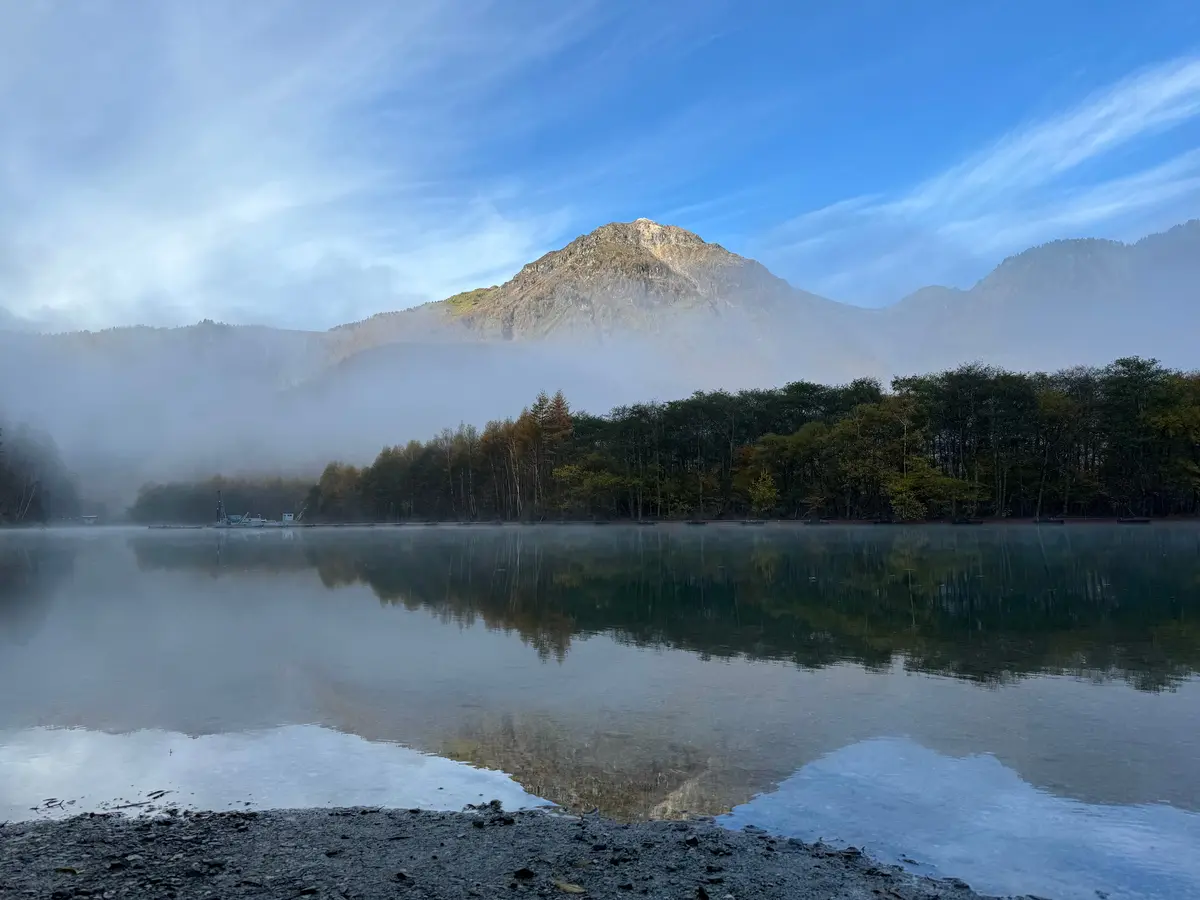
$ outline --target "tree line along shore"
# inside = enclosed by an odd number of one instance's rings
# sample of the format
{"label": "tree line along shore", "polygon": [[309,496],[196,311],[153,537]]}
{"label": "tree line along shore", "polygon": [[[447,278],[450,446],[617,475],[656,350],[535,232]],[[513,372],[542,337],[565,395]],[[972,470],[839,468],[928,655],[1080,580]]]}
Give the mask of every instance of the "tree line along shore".
{"label": "tree line along shore", "polygon": [[445,430],[431,439],[384,448],[369,466],[330,461],[315,484],[302,479],[225,479],[144,486],[128,513],[135,522],[211,523],[217,489],[228,507],[276,518],[286,512],[299,513],[305,523],[440,521],[496,521],[784,519],[894,521],[1196,516],[1200,511],[1200,373],[1166,369],[1153,360],[1126,357],[1104,367],[1024,374],[974,364],[938,374],[895,378],[887,388],[870,378],[835,387],[800,381],[770,390],[698,392],[685,399],[617,407],[604,416],[575,412],[562,394],[541,394],[514,418]]}

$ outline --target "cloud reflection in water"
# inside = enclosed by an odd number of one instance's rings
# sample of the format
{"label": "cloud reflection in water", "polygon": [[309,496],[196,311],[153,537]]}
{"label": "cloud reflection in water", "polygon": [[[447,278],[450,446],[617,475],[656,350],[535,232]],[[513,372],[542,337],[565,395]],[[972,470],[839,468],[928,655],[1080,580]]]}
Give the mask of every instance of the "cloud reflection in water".
{"label": "cloud reflection in water", "polygon": [[163,800],[201,809],[244,808],[247,802],[258,809],[364,805],[451,810],[495,798],[511,809],[544,804],[504,774],[425,754],[395,744],[374,742],[317,726],[295,725],[254,732],[192,736],[153,729],[117,735],[81,729],[31,728],[0,735],[0,821],[36,818],[32,809],[52,797],[75,802],[58,815],[101,809],[101,804],[142,801],[151,791],[172,790]]}

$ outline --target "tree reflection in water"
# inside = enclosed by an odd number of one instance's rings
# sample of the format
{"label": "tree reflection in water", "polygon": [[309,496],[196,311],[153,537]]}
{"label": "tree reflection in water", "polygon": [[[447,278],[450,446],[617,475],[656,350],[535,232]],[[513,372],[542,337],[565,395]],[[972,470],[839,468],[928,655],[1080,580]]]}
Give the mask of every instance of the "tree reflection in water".
{"label": "tree reflection in water", "polygon": [[786,660],[810,669],[848,661],[870,668],[886,668],[899,658],[909,670],[996,684],[1033,674],[1064,673],[1099,679],[1119,678],[1142,690],[1169,689],[1198,670],[1200,656],[1200,528],[1184,524],[1135,529],[1099,525],[1042,529],[1030,527],[805,528],[784,526],[763,529],[709,528],[703,535],[681,528],[508,527],[351,529],[302,531],[295,540],[225,534],[203,541],[140,536],[131,541],[141,568],[201,568],[211,572],[315,568],[326,587],[367,584],[384,603],[429,610],[444,619],[518,633],[544,660],[564,659],[576,637],[604,633],[629,644],[687,649],[707,656]]}

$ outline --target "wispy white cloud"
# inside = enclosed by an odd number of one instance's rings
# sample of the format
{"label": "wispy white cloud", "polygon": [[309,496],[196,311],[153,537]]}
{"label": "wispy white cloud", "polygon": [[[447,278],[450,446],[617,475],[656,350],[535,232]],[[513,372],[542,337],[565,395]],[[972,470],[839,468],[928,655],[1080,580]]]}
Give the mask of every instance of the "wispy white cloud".
{"label": "wispy white cloud", "polygon": [[[1153,138],[1200,118],[1200,57],[1177,59],[1132,75],[1054,117],[1031,122],[943,172],[892,196],[853,198],[795,217],[761,238],[756,249],[766,260],[803,285],[847,300],[872,303],[889,301],[933,279],[960,285],[971,280],[1004,255],[1050,239],[1095,231],[1108,236],[1125,236],[1125,228],[1163,225],[1177,217],[1200,214],[1200,152],[1154,154]],[[1119,151],[1138,149],[1137,163],[1124,162]]]}
{"label": "wispy white cloud", "polygon": [[562,211],[551,204],[526,210],[479,166],[478,123],[500,119],[505,88],[589,31],[597,5],[511,4],[481,0],[381,2],[99,2],[84,6],[48,0],[0,9],[0,307],[29,318],[96,327],[133,321],[163,324],[211,317],[323,326],[449,292],[517,268],[563,228]]}
{"label": "wispy white cloud", "polygon": [[1200,59],[1177,60],[1129,78],[1091,98],[1062,115],[1024,127],[977,156],[924,183],[894,204],[895,212],[918,213],[990,202],[1002,193],[1039,187],[1095,158],[1133,140],[1143,138],[1200,114]]}
{"label": "wispy white cloud", "polygon": [[1079,230],[1101,226],[1110,221],[1160,207],[1200,191],[1200,151],[1189,151],[1147,169],[1064,192],[1028,209],[1025,219],[1018,218],[1008,210],[950,222],[941,229],[945,235],[963,240],[982,252],[1002,252],[1013,247],[1025,246],[1045,238],[1047,233],[1072,233]]}
{"label": "wispy white cloud", "polygon": [[802,83],[718,81],[658,83],[648,62],[677,64],[731,22],[725,0],[689,4],[686,18],[667,5],[629,17],[630,3],[480,0],[210,1],[101,0],[81,6],[58,0],[0,4],[0,309],[55,326],[186,322],[205,317],[319,328],[503,279],[534,256],[609,218],[652,214],[716,236],[810,289],[851,301],[891,299],[927,280],[969,281],[1006,252],[1072,231],[1114,232],[1199,209],[1196,159],[1178,146],[1129,164],[1126,152],[1200,121],[1200,58],[1180,59],[1130,77],[1053,118],[1030,123],[942,173],[895,193],[854,197],[799,217],[755,241],[741,236],[762,227],[754,207],[778,208],[796,189],[797,175],[766,158],[796,139],[795,121],[817,130],[822,106],[805,107],[795,97],[821,95],[822,71]]}

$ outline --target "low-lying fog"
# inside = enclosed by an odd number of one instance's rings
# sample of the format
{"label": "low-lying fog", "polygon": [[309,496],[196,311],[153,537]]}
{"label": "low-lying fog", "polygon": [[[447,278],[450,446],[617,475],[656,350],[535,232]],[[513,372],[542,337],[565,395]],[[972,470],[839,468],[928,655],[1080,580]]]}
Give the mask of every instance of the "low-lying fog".
{"label": "low-lying fog", "polygon": [[384,446],[433,437],[444,428],[517,416],[539,391],[563,391],[575,410],[603,413],[620,404],[686,396],[696,390],[769,386],[823,374],[814,367],[734,338],[728,326],[723,333],[695,329],[668,336],[546,342],[424,342],[385,344],[331,363],[323,334],[199,326],[180,330],[49,336],[0,334],[0,423],[28,425],[51,436],[85,497],[124,507],[145,482],[255,474],[316,476],[330,459],[368,464]]}
{"label": "low-lying fog", "polygon": [[1113,328],[1114,316],[1068,327],[1061,314],[1045,314],[1050,327],[989,342],[981,323],[974,338],[935,340],[934,324],[946,317],[933,308],[903,314],[896,309],[848,313],[845,322],[760,321],[734,313],[685,320],[655,334],[516,341],[472,341],[418,329],[421,336],[351,352],[344,331],[310,332],[205,324],[174,330],[140,328],[94,333],[47,335],[0,331],[0,426],[28,425],[49,435],[78,481],[82,497],[123,509],[145,482],[259,474],[316,477],[329,460],[368,464],[383,447],[432,437],[445,428],[516,416],[541,391],[563,390],[574,410],[603,413],[620,404],[685,397],[698,390],[765,388],[800,380],[842,384],[857,378],[934,371],[977,360],[1020,369],[1052,370],[1078,364],[1102,365],[1121,355],[1155,355],[1166,364],[1190,368],[1190,336],[1161,318],[1147,315],[1127,329]]}

